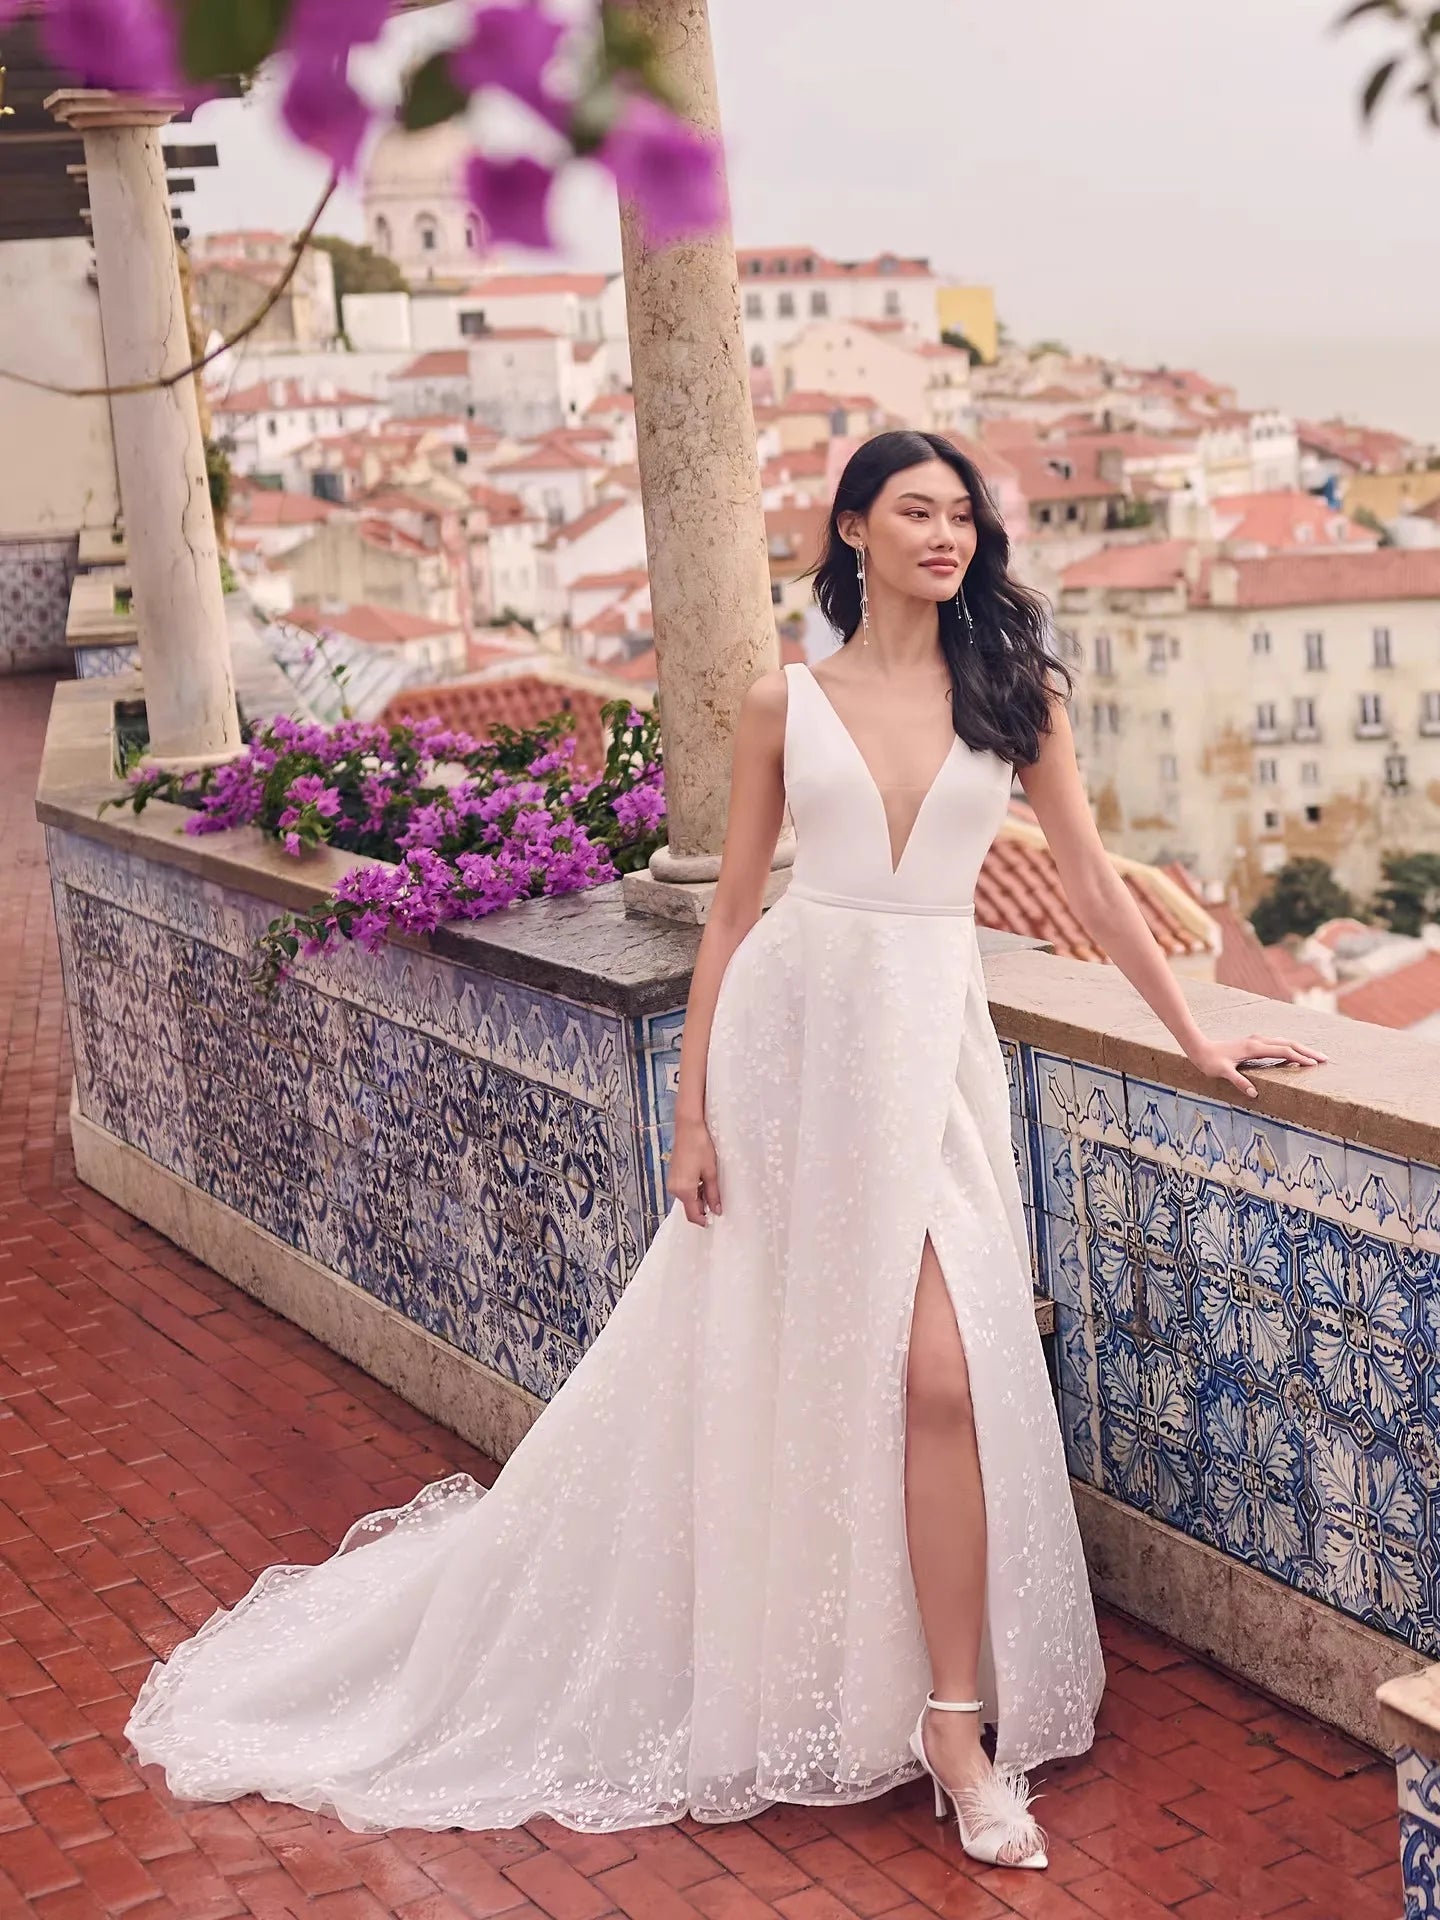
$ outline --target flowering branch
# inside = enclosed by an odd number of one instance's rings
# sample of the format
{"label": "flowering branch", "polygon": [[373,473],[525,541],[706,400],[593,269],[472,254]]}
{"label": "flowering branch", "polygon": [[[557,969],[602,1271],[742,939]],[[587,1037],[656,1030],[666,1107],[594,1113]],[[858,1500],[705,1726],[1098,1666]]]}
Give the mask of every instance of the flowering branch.
{"label": "flowering branch", "polygon": [[[477,149],[463,176],[492,240],[551,246],[550,208],[556,179],[570,165],[590,158],[610,171],[621,193],[634,200],[656,245],[715,226],[723,211],[719,145],[688,124],[675,108],[654,46],[624,0],[591,0],[590,19],[577,25],[541,0],[468,0],[463,36],[429,58],[409,78],[398,117],[412,131],[463,115],[474,101],[498,91],[521,103],[538,124],[552,161],[527,154],[500,157]],[[355,89],[348,70],[353,52],[381,38],[396,0],[84,0],[47,0],[40,22],[49,58],[81,85],[202,101],[222,77],[250,75],[272,57],[285,69],[282,114],[291,133],[343,178],[355,172],[367,136],[386,117]],[[0,0],[0,22],[23,1]]]}
{"label": "flowering branch", "polygon": [[242,756],[219,767],[181,774],[142,767],[131,775],[128,793],[106,804],[141,811],[155,798],[189,809],[186,832],[202,835],[252,824],[297,859],[323,845],[365,856],[315,908],[276,919],[259,942],[255,978],[261,991],[271,991],[301,952],[312,956],[350,939],[373,953],[393,930],[420,934],[450,920],[479,918],[521,900],[563,894],[603,883],[644,866],[663,836],[665,808],[657,719],[619,701],[602,709],[609,736],[605,766],[594,778],[575,766],[576,740],[561,715],[526,733],[500,727],[485,743],[431,721],[390,726],[349,720],[330,728],[278,717],[250,739]]}

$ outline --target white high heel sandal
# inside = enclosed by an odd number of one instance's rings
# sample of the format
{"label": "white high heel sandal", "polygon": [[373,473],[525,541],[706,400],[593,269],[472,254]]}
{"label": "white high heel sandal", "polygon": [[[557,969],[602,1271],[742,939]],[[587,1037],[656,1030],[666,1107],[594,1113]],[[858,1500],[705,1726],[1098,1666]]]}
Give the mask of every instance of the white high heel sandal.
{"label": "white high heel sandal", "polygon": [[[988,1778],[953,1792],[941,1781],[926,1753],[923,1736],[926,1713],[930,1710],[980,1713],[983,1709],[983,1701],[942,1701],[929,1694],[909,1743],[913,1752],[934,1785],[936,1820],[945,1820],[948,1807],[953,1806],[963,1850],[982,1864],[1041,1870],[1048,1865],[1044,1835],[1029,1809],[1031,1797],[1027,1776],[1013,1768],[993,1768]],[[1005,1849],[1024,1849],[1019,1859],[1002,1858]]]}

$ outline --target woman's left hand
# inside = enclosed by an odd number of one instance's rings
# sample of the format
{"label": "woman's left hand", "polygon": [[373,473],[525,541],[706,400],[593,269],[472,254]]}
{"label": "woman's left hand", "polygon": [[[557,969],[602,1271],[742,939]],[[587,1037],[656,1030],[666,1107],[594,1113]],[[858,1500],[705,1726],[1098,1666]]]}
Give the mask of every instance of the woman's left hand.
{"label": "woman's left hand", "polygon": [[1328,1057],[1314,1049],[1281,1039],[1251,1035],[1244,1038],[1205,1042],[1186,1056],[1200,1071],[1212,1077],[1226,1080],[1250,1098],[1257,1097],[1257,1088],[1240,1070],[1241,1063],[1257,1063],[1262,1059],[1268,1064],[1306,1066],[1326,1063]]}

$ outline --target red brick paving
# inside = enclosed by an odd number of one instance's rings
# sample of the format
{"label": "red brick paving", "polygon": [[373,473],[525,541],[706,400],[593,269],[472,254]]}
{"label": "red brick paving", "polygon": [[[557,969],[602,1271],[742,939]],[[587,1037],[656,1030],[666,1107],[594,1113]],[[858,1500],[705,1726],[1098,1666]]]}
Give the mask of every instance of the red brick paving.
{"label": "red brick paving", "polygon": [[1050,1872],[1038,1876],[983,1869],[967,1861],[915,1786],[853,1811],[776,1808],[746,1824],[576,1836],[542,1819],[515,1833],[355,1835],[322,1818],[260,1802],[187,1809],[133,1768],[120,1731],[144,1671],[270,1562],[321,1558],[360,1512],[406,1500],[428,1479],[461,1467],[488,1479],[495,1469],[458,1440],[75,1181],[66,1123],[70,1068],[43,843],[30,811],[50,686],[36,679],[0,682],[0,1743],[0,1920],[303,1920],[603,1920],[1000,1920],[1017,1913],[1033,1920],[1253,1920],[1397,1920],[1401,1907],[1390,1766],[1194,1660],[1155,1634],[1111,1615],[1102,1620],[1111,1684],[1092,1754],[1048,1771],[1040,1813],[1052,1836]]}

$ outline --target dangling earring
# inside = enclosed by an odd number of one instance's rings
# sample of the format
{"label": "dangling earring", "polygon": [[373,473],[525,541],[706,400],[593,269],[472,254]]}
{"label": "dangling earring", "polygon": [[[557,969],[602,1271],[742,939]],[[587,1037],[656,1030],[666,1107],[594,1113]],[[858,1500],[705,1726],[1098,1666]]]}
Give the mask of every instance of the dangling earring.
{"label": "dangling earring", "polygon": [[968,638],[973,641],[974,637],[974,625],[964,593],[962,584],[957,591],[957,598],[961,618]]}
{"label": "dangling earring", "polygon": [[856,549],[856,564],[861,603],[862,645],[868,646],[870,627],[868,595],[864,551],[863,547]]}

